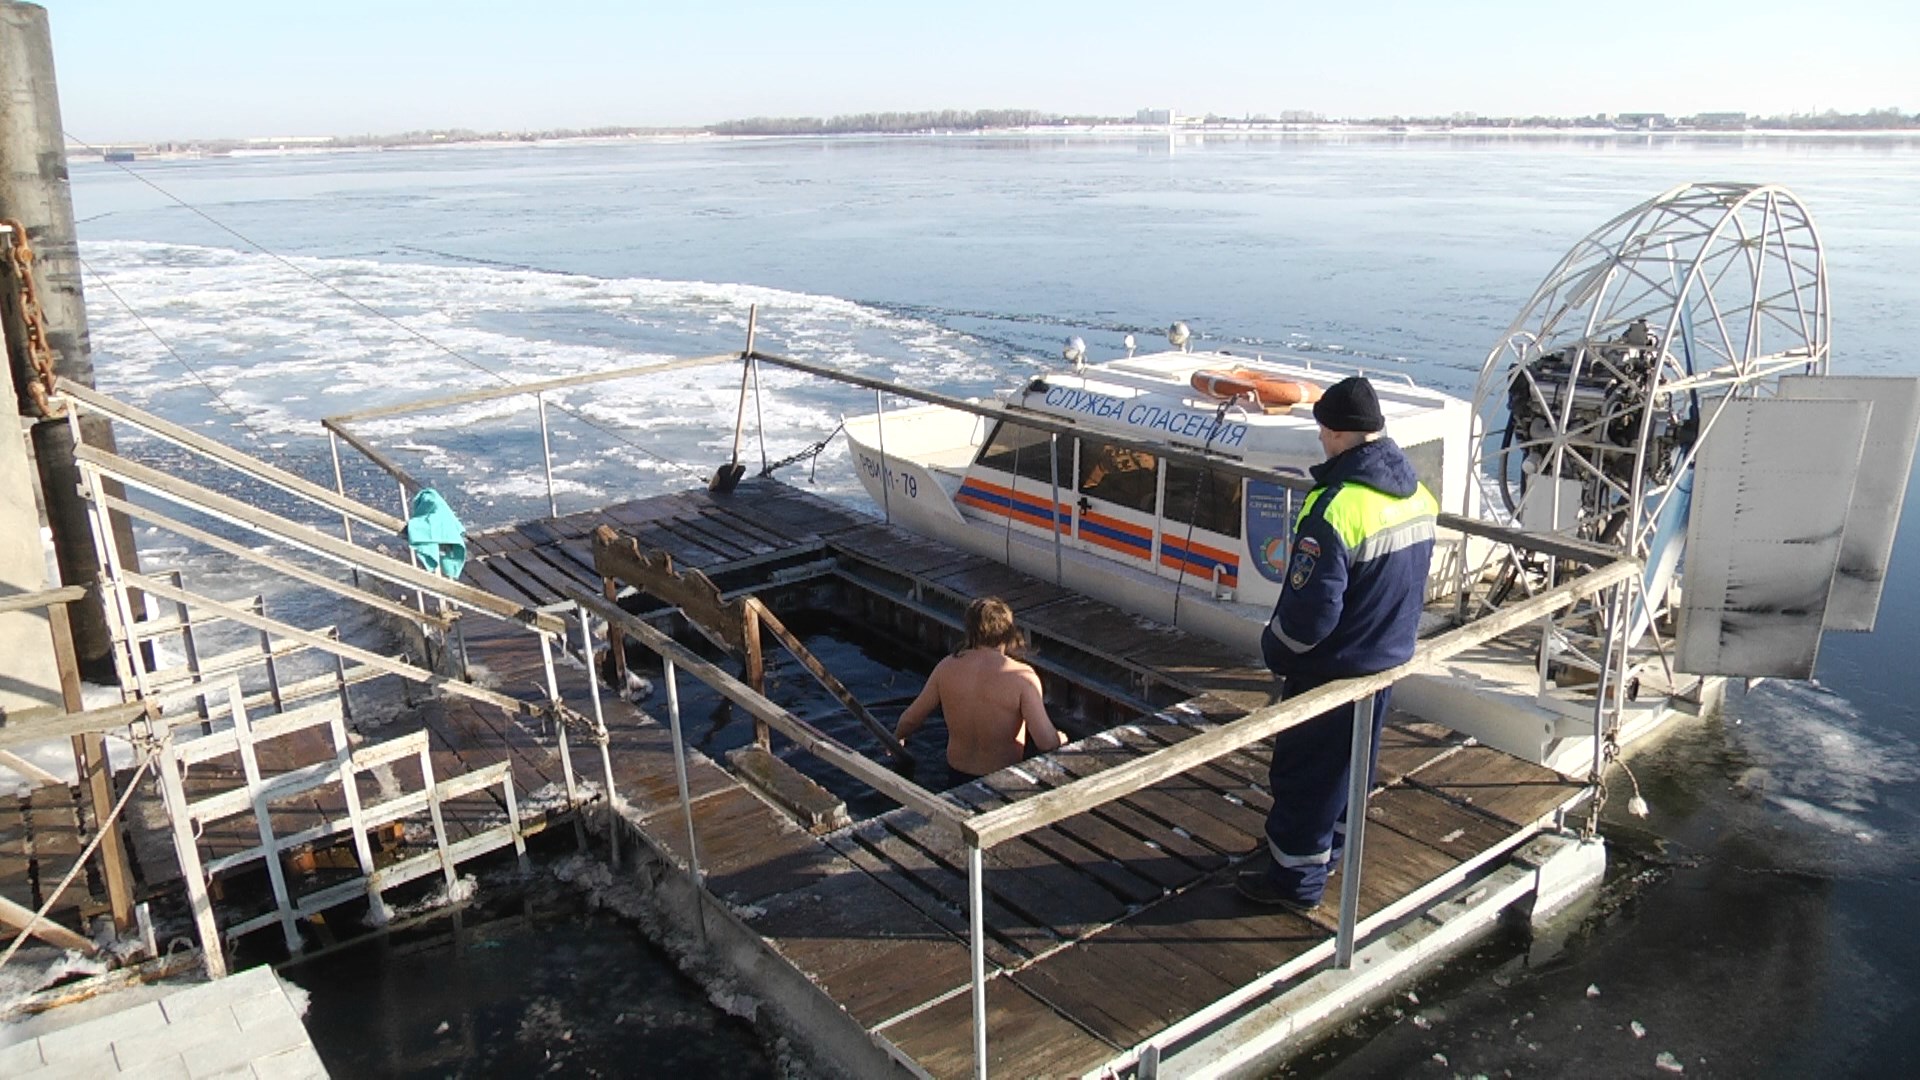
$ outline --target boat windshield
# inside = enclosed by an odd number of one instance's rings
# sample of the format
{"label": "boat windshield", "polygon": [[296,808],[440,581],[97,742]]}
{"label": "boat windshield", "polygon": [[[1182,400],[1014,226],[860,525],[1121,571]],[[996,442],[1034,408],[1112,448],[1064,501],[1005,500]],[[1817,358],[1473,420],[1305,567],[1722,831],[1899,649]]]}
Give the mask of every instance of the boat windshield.
{"label": "boat windshield", "polygon": [[[1056,477],[1050,456],[1051,438],[1048,433],[1003,421],[998,424],[976,460],[976,465],[1045,483],[1052,483]],[[1063,485],[1071,480],[1070,466],[1064,460],[1057,476]]]}

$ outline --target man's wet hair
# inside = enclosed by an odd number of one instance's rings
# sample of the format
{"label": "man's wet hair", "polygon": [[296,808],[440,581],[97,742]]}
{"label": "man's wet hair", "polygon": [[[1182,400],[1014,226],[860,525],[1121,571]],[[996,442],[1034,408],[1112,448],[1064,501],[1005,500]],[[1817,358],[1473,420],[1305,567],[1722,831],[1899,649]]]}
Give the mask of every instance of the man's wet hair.
{"label": "man's wet hair", "polygon": [[965,638],[964,649],[1004,647],[1011,654],[1025,649],[1025,637],[1016,625],[1013,611],[1005,602],[995,597],[981,597],[968,604],[965,615]]}

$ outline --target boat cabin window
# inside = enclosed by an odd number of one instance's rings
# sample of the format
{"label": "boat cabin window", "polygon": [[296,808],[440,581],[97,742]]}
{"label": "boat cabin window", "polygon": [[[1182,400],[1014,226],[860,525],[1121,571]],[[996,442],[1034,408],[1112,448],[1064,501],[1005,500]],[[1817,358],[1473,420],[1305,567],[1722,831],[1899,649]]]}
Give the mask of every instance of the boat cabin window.
{"label": "boat cabin window", "polygon": [[1154,512],[1157,493],[1157,455],[1083,438],[1079,448],[1078,488],[1081,495],[1106,501],[1127,509],[1150,515]]}
{"label": "boat cabin window", "polygon": [[[1053,483],[1054,474],[1049,455],[1051,437],[1045,432],[1001,421],[976,459],[977,465],[1047,484]],[[1071,481],[1069,466],[1063,461],[1058,477],[1063,487]]]}
{"label": "boat cabin window", "polygon": [[1214,470],[1168,461],[1163,518],[1169,523],[1190,524],[1217,534],[1237,538],[1241,535],[1242,482],[1238,477]]}

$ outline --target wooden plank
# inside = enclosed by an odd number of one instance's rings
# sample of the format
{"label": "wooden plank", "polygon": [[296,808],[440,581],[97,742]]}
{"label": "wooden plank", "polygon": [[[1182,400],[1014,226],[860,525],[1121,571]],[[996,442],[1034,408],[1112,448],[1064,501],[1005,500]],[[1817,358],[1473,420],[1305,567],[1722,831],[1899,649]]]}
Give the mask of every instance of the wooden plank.
{"label": "wooden plank", "polygon": [[532,548],[496,558],[491,564],[492,568],[503,575],[512,577],[520,589],[532,597],[531,606],[543,606],[557,602],[564,596],[564,589],[577,584],[572,578],[557,571],[539,557],[537,550]]}
{"label": "wooden plank", "polygon": [[[970,930],[963,904],[950,899],[955,889],[964,898],[966,887],[963,876],[954,884],[954,870],[907,846],[901,847],[889,835],[882,841],[859,841],[850,830],[824,838],[824,843],[867,878],[888,890],[957,942],[968,942]],[[1005,968],[1020,963],[1058,943],[1050,936],[1015,919],[989,895],[986,912],[986,960],[989,965]],[[904,853],[909,864],[890,857]]]}
{"label": "wooden plank", "polygon": [[[1033,848],[1093,879],[1129,906],[1144,903],[1162,896],[1166,886],[1148,869],[1137,871],[1104,851],[1090,846],[1079,839],[1078,831],[1090,831],[1101,823],[1088,823],[1076,818],[1024,838]],[[1014,801],[999,796],[983,784],[973,783],[953,789],[951,794],[971,808],[989,809]],[[1136,840],[1107,825],[1105,832],[1114,845],[1148,852],[1151,857],[1139,860],[1150,867],[1163,865],[1168,861]],[[1080,830],[1066,828],[1071,823],[1079,823]]]}
{"label": "wooden plank", "polygon": [[[70,868],[74,859],[83,848],[77,807],[72,790],[63,784],[36,786],[28,795],[27,819],[35,858],[41,863],[41,876],[44,882],[54,882]],[[84,892],[85,883],[83,878],[79,884]]]}
{"label": "wooden plank", "polygon": [[998,597],[1023,616],[1026,611],[1057,601],[1070,594],[1064,589],[1043,580],[1013,571],[1001,564],[982,559],[970,558],[948,573],[928,573],[924,578],[929,584],[960,597],[971,598],[987,596]]}
{"label": "wooden plank", "polygon": [[[1133,794],[1135,805],[1219,851],[1233,856],[1253,849],[1264,828],[1264,816],[1245,807],[1232,804],[1215,791],[1185,777],[1172,777]],[[1070,743],[1069,748],[1055,752],[1047,759],[1082,781],[1139,757],[1124,750]]]}
{"label": "wooden plank", "polygon": [[1208,969],[1188,954],[1139,936],[1102,933],[1044,958],[1014,975],[1014,980],[1112,1044],[1130,1047],[1153,1036],[1177,1020],[1237,989],[1239,985]]}
{"label": "wooden plank", "polygon": [[490,556],[483,559],[470,561],[465,567],[462,576],[474,586],[492,593],[510,602],[525,604],[537,604],[531,594],[521,587],[519,580],[509,573],[504,573],[494,565],[494,560],[500,556]]}
{"label": "wooden plank", "polygon": [[0,799],[0,894],[19,903],[31,905],[32,901],[30,852],[24,799],[7,797]]}
{"label": "wooden plank", "polygon": [[765,542],[740,530],[727,528],[724,524],[698,513],[674,518],[663,526],[697,544],[724,556],[724,561],[730,562],[770,553],[786,545]]}
{"label": "wooden plank", "polygon": [[[1092,816],[1134,836],[1201,872],[1210,872],[1226,864],[1234,850],[1212,847],[1184,830],[1176,833],[1155,810],[1176,815],[1186,813],[1184,807],[1169,803],[1157,793],[1147,792],[1107,804],[1081,817]],[[1029,762],[1021,768],[1033,774],[1043,789],[1055,790],[1078,779],[1074,774],[1055,767]]]}
{"label": "wooden plank", "polygon": [[[913,884],[933,894],[954,913],[956,936],[963,940],[967,938],[966,918],[968,890],[966,870],[906,839],[879,818],[855,826],[847,835],[883,860],[903,870]],[[987,932],[1031,957],[1057,945],[1061,940],[1043,921],[1009,905],[1003,889],[996,887],[995,874],[987,873],[985,887]]]}
{"label": "wooden plank", "polygon": [[1219,873],[1203,883],[1146,908],[1110,930],[1109,934],[1153,940],[1175,949],[1237,986],[1293,960],[1332,935],[1327,928],[1287,911],[1250,904],[1233,888],[1232,873]]}
{"label": "wooden plank", "polygon": [[622,530],[621,535],[632,539],[642,551],[652,552],[663,551],[671,554],[676,562],[692,569],[702,569],[723,565],[727,560],[723,555],[699,545],[688,543],[685,538],[665,527],[665,523],[657,521],[638,529]]}
{"label": "wooden plank", "polygon": [[[1086,814],[1067,819],[1051,829],[1033,835],[1042,839],[1054,830],[1101,857],[1111,860],[1139,879],[1150,882],[1162,889],[1177,889],[1198,879],[1201,872],[1195,865],[1096,814]],[[1012,770],[1001,770],[983,781],[985,789],[998,796],[997,804],[1014,801],[1047,789]],[[967,799],[970,805],[983,809],[991,804],[986,800]],[[956,796],[967,798],[969,785],[955,790]]]}
{"label": "wooden plank", "polygon": [[750,537],[774,550],[780,550],[807,546],[802,543],[797,543],[794,537],[768,528],[762,523],[736,512],[733,504],[713,501],[697,507],[696,511],[702,518],[712,522],[714,528],[735,532],[745,537]]}
{"label": "wooden plank", "polygon": [[1552,771],[1484,746],[1472,746],[1435,761],[1411,775],[1408,782],[1494,816],[1515,826],[1531,825],[1583,792],[1586,785],[1562,778]]}
{"label": "wooden plank", "polygon": [[952,549],[940,544],[929,543],[925,538],[891,527],[875,523],[848,530],[835,536],[832,543],[835,548],[899,573],[915,575],[950,565],[953,559]]}
{"label": "wooden plank", "polygon": [[[1023,988],[1003,977],[989,980],[986,995],[988,1076],[1048,1077],[1073,1076],[1095,1069],[1122,1049],[1087,1033]],[[957,1079],[974,1076],[971,994],[960,994],[928,1009],[885,1026],[877,1032],[898,1047],[932,1077]]]}
{"label": "wooden plank", "polygon": [[838,861],[831,872],[809,887],[767,899],[748,917],[748,924],[776,950],[865,1026],[881,1023],[967,983],[971,967],[967,948],[911,904],[848,862]]}
{"label": "wooden plank", "polygon": [[[1096,882],[1028,844],[1009,844],[985,854],[985,887],[1020,918],[1044,929],[1064,940],[1074,940],[1123,915],[1126,906]],[[954,835],[935,831],[911,813],[894,812],[877,819],[903,837],[954,868],[963,879],[966,854]]]}
{"label": "wooden plank", "polygon": [[1445,853],[1458,862],[1463,862],[1509,839],[1515,831],[1502,822],[1417,788],[1403,785],[1394,785],[1377,792],[1369,800],[1368,817],[1369,829],[1376,825],[1391,829]]}

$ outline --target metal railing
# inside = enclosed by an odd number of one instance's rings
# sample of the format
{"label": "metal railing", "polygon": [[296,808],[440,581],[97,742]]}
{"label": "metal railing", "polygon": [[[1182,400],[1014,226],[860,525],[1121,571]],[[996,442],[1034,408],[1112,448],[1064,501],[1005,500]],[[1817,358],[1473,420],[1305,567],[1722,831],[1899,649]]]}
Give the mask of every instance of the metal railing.
{"label": "metal railing", "polygon": [[[70,404],[77,462],[103,569],[116,670],[127,696],[148,702],[179,690],[179,678],[161,678],[141,654],[141,642],[215,619],[249,629],[267,643],[215,671],[188,672],[188,683],[233,676],[253,662],[268,665],[266,700],[278,711],[300,690],[327,689],[345,697],[347,685],[364,678],[393,677],[553,726],[559,744],[569,805],[581,800],[569,749],[569,729],[579,730],[600,745],[608,810],[616,797],[603,717],[595,683],[593,717],[585,717],[563,704],[553,648],[566,649],[572,603],[553,609],[532,608],[415,566],[412,560],[362,546],[350,539],[353,522],[393,537],[404,525],[403,520],[236,451],[99,392],[62,380],[57,388]],[[109,516],[122,516],[163,530],[264,570],[286,581],[322,590],[338,602],[416,627],[428,646],[439,635],[443,664],[393,657],[340,640],[332,629],[310,630],[270,616],[258,604],[217,599],[187,587],[176,574],[164,577],[135,572],[123,564],[109,537]],[[339,515],[347,540],[85,442],[78,419],[87,410],[148,434],[253,482],[264,483],[329,516]],[[459,650],[459,673],[445,673],[448,637],[459,643],[464,620],[478,617],[536,636],[542,649],[545,701],[531,701],[476,684],[465,677],[464,647]],[[291,686],[281,683],[273,664],[296,648],[333,658],[334,677]],[[269,544],[330,565],[341,577],[181,520],[174,510],[200,515]],[[148,596],[173,607],[172,617],[158,622],[144,619]],[[376,582],[414,601],[409,604],[369,587]],[[582,648],[591,669],[591,637]]]}

